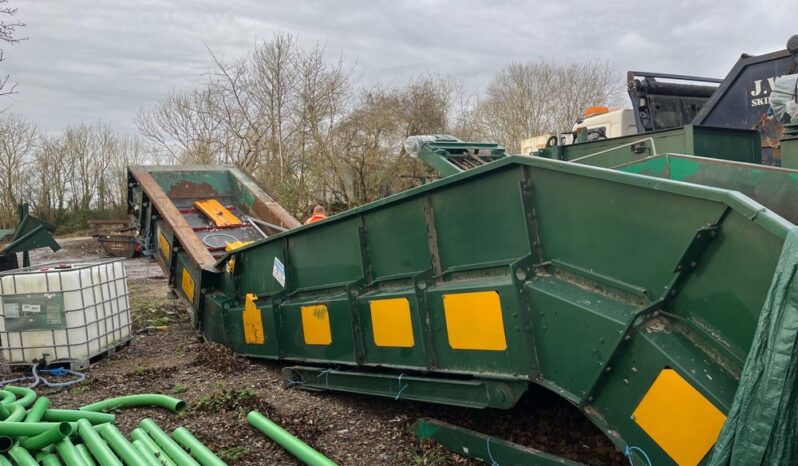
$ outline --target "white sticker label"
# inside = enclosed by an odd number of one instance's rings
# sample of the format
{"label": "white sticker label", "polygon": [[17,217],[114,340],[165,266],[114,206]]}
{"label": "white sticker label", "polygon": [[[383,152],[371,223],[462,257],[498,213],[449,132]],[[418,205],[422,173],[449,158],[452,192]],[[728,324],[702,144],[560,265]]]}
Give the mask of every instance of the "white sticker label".
{"label": "white sticker label", "polygon": [[4,303],[4,313],[6,318],[19,318],[19,303]]}
{"label": "white sticker label", "polygon": [[22,304],[22,310],[23,312],[34,313],[38,313],[42,310],[40,305],[30,304]]}
{"label": "white sticker label", "polygon": [[278,282],[283,287],[285,287],[285,283],[286,277],[284,264],[275,256],[273,267],[273,276]]}

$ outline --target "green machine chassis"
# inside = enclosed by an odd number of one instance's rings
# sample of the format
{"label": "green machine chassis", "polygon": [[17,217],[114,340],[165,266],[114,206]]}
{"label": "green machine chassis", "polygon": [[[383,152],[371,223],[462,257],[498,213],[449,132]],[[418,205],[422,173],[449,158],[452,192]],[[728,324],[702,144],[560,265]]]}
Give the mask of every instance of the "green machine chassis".
{"label": "green machine chassis", "polygon": [[[194,265],[187,256],[171,264],[170,276],[191,275],[199,292],[190,298],[197,328],[208,340],[225,344],[241,355],[297,362],[284,370],[286,385],[310,389],[327,389],[480,408],[512,408],[531,382],[549,388],[578,407],[620,449],[636,445],[655,464],[707,464],[713,444],[731,407],[788,234],[796,228],[778,212],[784,207],[777,202],[769,209],[739,192],[758,166],[713,160],[711,164],[731,164],[744,174],[718,189],[689,169],[695,183],[683,182],[654,161],[658,154],[648,154],[615,170],[535,157],[509,156],[335,216],[312,225],[295,228],[232,251],[211,267]],[[798,186],[794,172],[769,168],[778,176],[788,191]],[[682,427],[694,446],[685,449],[671,432]],[[137,202],[149,201],[146,189]],[[173,244],[183,241],[178,231]]]}

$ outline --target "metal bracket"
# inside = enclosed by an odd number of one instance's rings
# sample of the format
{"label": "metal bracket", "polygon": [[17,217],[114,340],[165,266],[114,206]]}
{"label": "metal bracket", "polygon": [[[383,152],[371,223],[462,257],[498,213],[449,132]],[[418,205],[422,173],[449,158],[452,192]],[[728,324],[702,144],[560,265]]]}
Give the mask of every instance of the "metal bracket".
{"label": "metal bracket", "polygon": [[584,464],[559,457],[535,449],[492,437],[481,433],[436,420],[423,418],[418,420],[409,428],[420,439],[428,439],[436,442],[453,452],[490,464],[505,466],[584,466]]}
{"label": "metal bracket", "polygon": [[360,364],[366,363],[365,345],[363,339],[363,333],[358,300],[362,292],[361,288],[365,281],[361,279],[346,285],[347,300],[352,321],[352,334],[353,346],[355,350],[356,362]]}
{"label": "metal bracket", "polygon": [[330,390],[394,398],[396,400],[410,400],[480,409],[485,408],[510,409],[515,405],[528,388],[529,382],[521,380],[471,379],[452,379],[395,373],[360,372],[307,366],[294,366],[284,368],[282,372],[285,387],[296,386],[303,389],[314,390]]}
{"label": "metal bracket", "polygon": [[437,233],[435,223],[435,216],[432,204],[431,196],[427,195],[426,197],[425,214],[425,220],[428,242],[428,246],[432,261],[433,275],[438,277],[441,273],[441,264],[438,243]]}
{"label": "metal bracket", "polygon": [[433,269],[430,268],[412,277],[413,283],[419,314],[423,328],[422,335],[422,340],[424,347],[424,352],[426,356],[427,368],[432,371],[437,368],[437,355],[433,338],[435,334],[432,325],[432,321],[426,295],[426,291],[433,277]]}
{"label": "metal bracket", "polygon": [[594,382],[579,405],[583,407],[594,399],[594,394],[604,380],[603,375],[610,371],[614,361],[621,352],[621,348],[632,338],[632,330],[644,324],[648,316],[664,308],[667,304],[678,292],[678,288],[697,267],[701,256],[705,253],[711,243],[718,235],[720,226],[730,209],[726,208],[715,222],[699,228],[674,269],[674,276],[662,295],[657,299],[639,308],[627,322],[616,345],[604,362],[599,376]]}
{"label": "metal bracket", "polygon": [[528,233],[531,243],[531,250],[535,263],[539,263],[543,262],[543,254],[535,205],[535,199],[534,188],[529,178],[529,172],[527,167],[523,168],[523,179],[520,183],[521,200],[523,205]]}

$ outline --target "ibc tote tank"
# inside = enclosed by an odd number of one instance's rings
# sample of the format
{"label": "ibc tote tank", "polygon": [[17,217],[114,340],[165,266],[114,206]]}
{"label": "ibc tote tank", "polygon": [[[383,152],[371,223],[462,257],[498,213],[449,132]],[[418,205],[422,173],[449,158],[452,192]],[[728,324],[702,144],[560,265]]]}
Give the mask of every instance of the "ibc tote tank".
{"label": "ibc tote tank", "polygon": [[114,350],[131,339],[131,323],[127,284],[123,260],[117,260],[48,264],[0,273],[0,354],[4,364],[30,363],[44,360],[48,363],[66,363],[73,369],[85,369],[94,357]]}

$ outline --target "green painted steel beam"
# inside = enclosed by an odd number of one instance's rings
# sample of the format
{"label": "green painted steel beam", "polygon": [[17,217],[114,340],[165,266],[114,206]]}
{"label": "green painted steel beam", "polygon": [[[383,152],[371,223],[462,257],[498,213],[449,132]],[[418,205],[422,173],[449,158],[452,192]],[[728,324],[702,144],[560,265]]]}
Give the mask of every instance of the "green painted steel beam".
{"label": "green painted steel beam", "polygon": [[544,452],[483,434],[433,419],[419,419],[411,426],[411,430],[419,439],[435,441],[451,451],[490,464],[497,464],[503,466],[585,466],[581,463],[555,456]]}
{"label": "green painted steel beam", "polygon": [[535,154],[544,158],[574,162],[582,164],[611,168],[666,153],[686,154],[725,160],[758,164],[761,163],[760,137],[758,131],[737,129],[707,127],[687,125],[678,128],[574,144],[553,146],[542,149]]}
{"label": "green painted steel beam", "polygon": [[420,147],[417,154],[418,158],[435,170],[443,177],[450,176],[474,167],[479,166],[498,160],[507,156],[504,149],[499,144],[465,142],[449,136],[435,135],[437,136],[416,136],[410,138],[430,138],[430,140],[423,139],[419,141]]}
{"label": "green painted steel beam", "polygon": [[393,398],[397,400],[408,400],[475,408],[493,408],[506,409],[512,407],[526,390],[529,382],[521,381],[478,379],[466,380],[426,377],[402,374],[370,373],[301,366],[291,366],[283,369],[282,373],[285,386],[311,390],[331,390]]}

